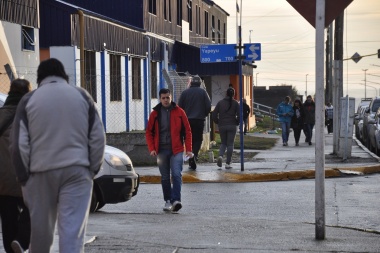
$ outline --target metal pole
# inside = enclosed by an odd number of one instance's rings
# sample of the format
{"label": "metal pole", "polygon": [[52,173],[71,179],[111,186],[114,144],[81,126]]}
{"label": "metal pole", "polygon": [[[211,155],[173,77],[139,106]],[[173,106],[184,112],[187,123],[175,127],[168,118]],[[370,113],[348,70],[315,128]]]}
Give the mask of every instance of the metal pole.
{"label": "metal pole", "polygon": [[307,93],[307,78],[308,74],[306,74],[306,86],[305,95],[305,99],[306,101]]}
{"label": "metal pole", "polygon": [[325,10],[325,0],[317,0],[316,3],[316,76],[316,82],[315,86],[316,90],[315,111],[316,120],[315,125],[315,195],[315,223],[316,239],[321,240],[325,239],[325,187],[324,183],[325,175],[325,147],[324,124],[325,113],[324,112],[324,59],[324,44]]}
{"label": "metal pole", "polygon": [[85,88],[85,71],[84,52],[84,26],[84,15],[83,11],[79,10],[78,10],[80,29],[80,78],[81,82],[80,87]]}
{"label": "metal pole", "polygon": [[366,71],[369,69],[363,69],[363,70],[365,74],[364,84],[365,88],[365,98],[367,98],[366,93],[367,95],[366,90]]}

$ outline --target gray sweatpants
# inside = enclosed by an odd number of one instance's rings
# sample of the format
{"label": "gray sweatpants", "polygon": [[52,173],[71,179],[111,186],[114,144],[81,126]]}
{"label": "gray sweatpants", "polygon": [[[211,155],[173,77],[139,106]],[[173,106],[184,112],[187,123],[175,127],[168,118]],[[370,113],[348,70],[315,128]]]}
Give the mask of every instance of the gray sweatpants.
{"label": "gray sweatpants", "polygon": [[29,209],[31,220],[31,237],[29,251],[31,253],[49,253],[53,244],[55,225],[58,217],[59,253],[79,253],[84,252],[84,236],[87,223],[93,183],[92,178],[92,174],[87,168],[76,166],[48,171],[44,172],[31,174],[26,184],[22,189],[25,203]]}
{"label": "gray sweatpants", "polygon": [[233,155],[234,142],[237,131],[237,126],[235,125],[227,125],[225,126],[219,126],[219,132],[221,140],[221,145],[219,151],[219,156],[223,156],[225,152],[225,151],[227,147],[227,156],[226,163],[229,164],[231,163],[232,153]]}

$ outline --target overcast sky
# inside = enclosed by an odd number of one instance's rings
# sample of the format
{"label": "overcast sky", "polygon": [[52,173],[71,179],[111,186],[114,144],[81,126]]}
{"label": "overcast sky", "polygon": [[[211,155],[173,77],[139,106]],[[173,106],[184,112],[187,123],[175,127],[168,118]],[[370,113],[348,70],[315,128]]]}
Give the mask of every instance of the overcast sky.
{"label": "overcast sky", "polygon": [[[260,86],[270,86],[284,84],[296,86],[300,94],[305,94],[307,74],[307,86],[308,94],[315,95],[315,29],[285,0],[243,0],[242,8],[242,43],[248,43],[251,35],[251,43],[261,43],[261,60],[255,63],[259,66],[254,71],[254,78]],[[356,52],[363,56],[376,53],[380,46],[380,0],[354,0],[345,11],[344,26],[344,59],[349,58]],[[364,69],[368,69],[366,73],[367,97],[379,95],[380,83],[380,60],[376,55],[363,58],[357,63],[351,60],[344,61],[344,95],[356,97],[364,97]],[[213,0],[231,15],[228,18],[227,43],[231,44],[236,43],[236,0]]]}

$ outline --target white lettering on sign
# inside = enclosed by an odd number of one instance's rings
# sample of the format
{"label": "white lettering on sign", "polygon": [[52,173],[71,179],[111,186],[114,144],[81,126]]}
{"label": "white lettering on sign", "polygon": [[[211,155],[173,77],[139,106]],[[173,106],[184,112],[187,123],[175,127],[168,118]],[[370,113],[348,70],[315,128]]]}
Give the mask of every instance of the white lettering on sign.
{"label": "white lettering on sign", "polygon": [[214,54],[219,53],[219,49],[202,49],[202,53],[207,54]]}

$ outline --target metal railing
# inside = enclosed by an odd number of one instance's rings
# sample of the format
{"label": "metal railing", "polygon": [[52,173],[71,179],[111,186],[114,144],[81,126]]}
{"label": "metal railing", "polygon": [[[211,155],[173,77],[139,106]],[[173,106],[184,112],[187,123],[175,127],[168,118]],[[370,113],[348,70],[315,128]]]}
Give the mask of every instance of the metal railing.
{"label": "metal railing", "polygon": [[275,127],[275,119],[279,118],[278,117],[276,113],[276,109],[273,108],[269,106],[264,105],[259,103],[254,102],[253,101],[252,106],[254,112],[258,112],[261,114],[269,116],[272,118],[272,128],[274,131]]}

